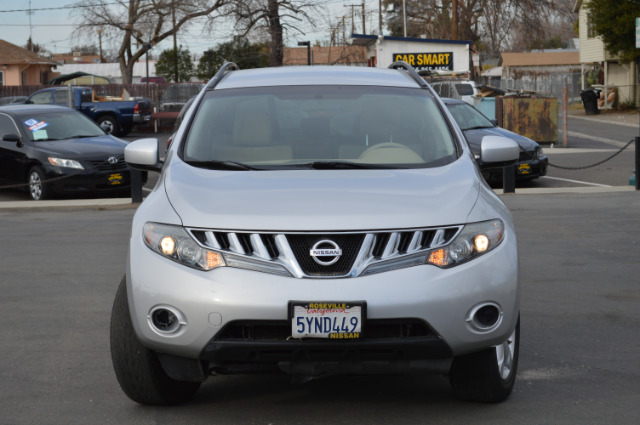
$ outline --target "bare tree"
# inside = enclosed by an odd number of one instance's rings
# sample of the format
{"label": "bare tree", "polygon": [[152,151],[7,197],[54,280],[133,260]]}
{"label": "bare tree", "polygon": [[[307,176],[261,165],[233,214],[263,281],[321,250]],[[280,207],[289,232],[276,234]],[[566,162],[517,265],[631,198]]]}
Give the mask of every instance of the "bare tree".
{"label": "bare tree", "polygon": [[234,14],[236,18],[237,27],[241,32],[240,36],[244,37],[254,30],[266,30],[269,35],[271,47],[269,62],[269,66],[281,66],[283,61],[284,43],[284,34],[286,30],[292,30],[301,34],[305,33],[295,25],[304,21],[315,24],[311,15],[315,9],[315,5],[312,1],[302,0],[234,0]]}
{"label": "bare tree", "polygon": [[[575,0],[457,0],[455,35],[452,24],[453,8],[452,0],[406,0],[407,32],[408,37],[425,36],[429,38],[469,40],[477,44],[492,55],[498,56],[502,51],[515,49],[524,50],[530,47],[530,40],[544,40],[559,36],[566,39],[571,36],[572,23],[575,19],[572,9]],[[393,35],[403,35],[402,0],[382,0],[387,18],[387,26]]]}
{"label": "bare tree", "polygon": [[104,35],[120,38],[118,58],[124,84],[131,83],[134,64],[141,58],[151,45],[155,45],[167,38],[176,34],[182,27],[187,25],[197,18],[205,18],[211,20],[224,13],[225,7],[231,0],[121,0],[107,3],[103,0],[82,0],[75,3],[82,22],[75,32],[81,34],[92,34],[101,29]]}

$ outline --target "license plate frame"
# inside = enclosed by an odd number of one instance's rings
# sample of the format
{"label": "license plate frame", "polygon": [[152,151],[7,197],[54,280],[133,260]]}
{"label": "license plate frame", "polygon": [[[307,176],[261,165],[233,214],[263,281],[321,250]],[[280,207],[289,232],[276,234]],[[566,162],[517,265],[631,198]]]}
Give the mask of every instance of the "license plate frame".
{"label": "license plate frame", "polygon": [[530,164],[524,163],[518,165],[518,173],[521,175],[526,175],[531,174],[531,168]]}
{"label": "license plate frame", "polygon": [[119,186],[124,184],[124,174],[120,172],[116,172],[114,173],[110,173],[107,178],[107,184],[110,186]]}
{"label": "license plate frame", "polygon": [[327,340],[345,340],[362,339],[366,321],[366,301],[289,301],[289,315],[292,337],[298,339],[307,338]]}

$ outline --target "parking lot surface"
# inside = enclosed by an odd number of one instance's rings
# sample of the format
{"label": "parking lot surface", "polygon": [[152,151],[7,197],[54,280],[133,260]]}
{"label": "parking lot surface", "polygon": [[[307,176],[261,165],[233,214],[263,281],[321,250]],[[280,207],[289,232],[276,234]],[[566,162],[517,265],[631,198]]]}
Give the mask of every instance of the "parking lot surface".
{"label": "parking lot surface", "polygon": [[522,283],[522,332],[520,366],[513,395],[498,406],[457,402],[445,378],[419,376],[335,377],[293,385],[285,375],[215,377],[207,382],[192,402],[173,408],[142,407],[130,401],[121,393],[111,366],[108,337],[111,304],[124,269],[132,209],[11,210],[0,211],[3,238],[0,247],[2,321],[0,325],[0,424],[272,424],[316,424],[339,423],[362,424],[464,423],[573,424],[637,424],[640,420],[640,364],[637,360],[640,353],[640,290],[638,286],[640,247],[640,197],[637,191],[587,194],[554,194],[506,195],[502,197],[514,214],[519,240]]}

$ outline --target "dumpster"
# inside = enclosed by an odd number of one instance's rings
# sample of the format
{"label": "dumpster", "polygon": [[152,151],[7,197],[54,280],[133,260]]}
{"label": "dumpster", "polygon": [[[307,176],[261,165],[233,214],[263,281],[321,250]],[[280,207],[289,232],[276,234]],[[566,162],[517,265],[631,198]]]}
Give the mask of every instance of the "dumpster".
{"label": "dumpster", "polygon": [[585,110],[586,115],[594,115],[599,113],[598,105],[599,93],[595,90],[589,89],[581,91],[581,96]]}
{"label": "dumpster", "polygon": [[552,143],[558,141],[558,102],[557,98],[537,97],[503,96],[496,98],[496,117],[499,126],[531,139],[539,143]]}

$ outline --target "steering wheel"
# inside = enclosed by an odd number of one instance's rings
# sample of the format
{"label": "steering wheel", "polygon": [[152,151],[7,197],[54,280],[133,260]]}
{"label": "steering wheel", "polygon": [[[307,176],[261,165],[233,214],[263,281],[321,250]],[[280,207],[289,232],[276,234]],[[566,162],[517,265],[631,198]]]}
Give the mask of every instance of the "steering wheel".
{"label": "steering wheel", "polygon": [[[392,142],[384,142],[369,147],[360,155],[359,159],[366,159],[384,162],[386,161],[394,163],[400,162],[401,163],[423,162],[423,158],[410,148],[403,144]],[[383,156],[388,156],[387,158],[383,158]]]}

